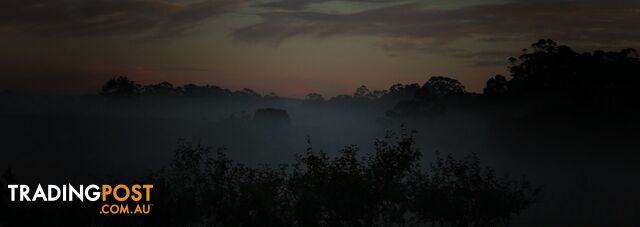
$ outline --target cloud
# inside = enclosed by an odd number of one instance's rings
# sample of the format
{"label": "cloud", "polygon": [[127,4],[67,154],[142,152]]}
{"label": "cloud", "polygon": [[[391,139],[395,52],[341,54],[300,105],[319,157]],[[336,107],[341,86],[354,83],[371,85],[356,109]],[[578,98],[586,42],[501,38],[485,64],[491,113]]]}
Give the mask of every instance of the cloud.
{"label": "cloud", "polygon": [[319,3],[329,1],[327,0],[282,0],[280,1],[273,1],[262,4],[259,5],[262,7],[275,9],[290,10],[299,10],[304,9],[308,7],[308,5],[315,3]]}
{"label": "cloud", "polygon": [[73,36],[118,35],[143,35],[153,37],[163,37],[180,35],[207,19],[217,16],[241,4],[243,0],[212,0],[190,1],[146,0],[6,0],[0,2],[0,28],[4,27],[26,32],[50,35]]}
{"label": "cloud", "polygon": [[171,72],[208,72],[212,71],[210,69],[194,67],[187,67],[181,66],[183,67],[169,67],[163,68],[164,71]]}
{"label": "cloud", "polygon": [[474,58],[495,57],[502,57],[517,54],[512,51],[490,50],[492,51],[470,51],[472,50],[456,47],[451,47],[447,46],[442,43],[424,42],[420,40],[408,39],[385,39],[380,45],[385,51],[414,51],[424,53],[460,58],[470,59]]}
{"label": "cloud", "polygon": [[[278,0],[276,1],[271,1],[264,3],[258,5],[261,7],[272,9],[285,10],[303,10],[308,9],[310,5],[314,4],[331,2],[336,0]],[[346,0],[344,2],[370,3],[382,3],[397,2],[401,2],[405,0]]]}
{"label": "cloud", "polygon": [[600,1],[514,1],[498,4],[487,4],[451,9],[427,7],[421,4],[406,4],[374,9],[350,14],[336,14],[308,11],[300,11],[270,12],[259,14],[264,21],[238,29],[232,35],[238,40],[249,42],[263,42],[280,43],[292,37],[305,35],[318,37],[360,35],[377,36],[387,38],[427,40],[437,44],[444,44],[466,38],[500,40],[525,40],[529,41],[539,38],[551,38],[564,41],[591,43],[607,43],[611,45],[635,44],[640,42],[640,33],[636,32],[640,15],[640,2],[628,0]]}

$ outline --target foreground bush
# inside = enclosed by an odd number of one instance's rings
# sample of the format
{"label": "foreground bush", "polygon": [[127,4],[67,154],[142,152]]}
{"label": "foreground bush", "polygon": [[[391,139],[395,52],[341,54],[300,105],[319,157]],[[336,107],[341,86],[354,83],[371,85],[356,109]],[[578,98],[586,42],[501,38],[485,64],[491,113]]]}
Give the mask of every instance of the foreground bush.
{"label": "foreground bush", "polygon": [[256,168],[250,168],[226,158],[222,148],[214,152],[209,148],[184,142],[177,148],[173,163],[153,176],[157,188],[156,199],[158,205],[151,218],[152,223],[167,225],[190,224],[213,226],[411,226],[429,223],[444,226],[484,226],[507,225],[514,215],[529,207],[535,200],[540,189],[532,189],[526,179],[518,181],[507,178],[499,178],[491,168],[482,167],[475,154],[458,160],[450,156],[443,157],[439,155],[429,168],[420,167],[421,152],[415,148],[414,135],[403,130],[400,134],[390,133],[383,139],[375,141],[375,151],[358,156],[359,149],[356,145],[343,148],[337,157],[331,158],[322,151],[314,151],[310,143],[305,153],[298,155],[294,164],[275,167],[267,165]]}

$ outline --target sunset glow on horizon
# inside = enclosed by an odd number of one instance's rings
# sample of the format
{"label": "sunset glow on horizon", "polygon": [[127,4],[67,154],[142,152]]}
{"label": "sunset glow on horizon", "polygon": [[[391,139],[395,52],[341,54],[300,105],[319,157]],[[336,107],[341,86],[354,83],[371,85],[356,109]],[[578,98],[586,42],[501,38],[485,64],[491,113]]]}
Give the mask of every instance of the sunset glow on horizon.
{"label": "sunset glow on horizon", "polygon": [[307,93],[315,92],[330,96],[351,92],[363,84],[373,90],[386,89],[397,83],[424,83],[430,76],[446,76],[460,80],[469,91],[481,92],[486,80],[496,74],[508,74],[508,57],[520,55],[521,49],[541,38],[550,38],[573,47],[588,49],[599,48],[616,50],[625,47],[637,47],[640,40],[632,21],[639,20],[640,3],[633,1],[523,1],[519,0],[433,1],[389,1],[367,0],[334,1],[318,0],[157,0],[92,1],[48,0],[8,1],[0,10],[0,76],[0,88],[27,94],[94,94],[107,79],[123,75],[142,84],[153,84],[165,81],[178,85],[190,84],[211,84],[231,89],[250,88],[264,94],[272,92],[284,97],[302,97]]}

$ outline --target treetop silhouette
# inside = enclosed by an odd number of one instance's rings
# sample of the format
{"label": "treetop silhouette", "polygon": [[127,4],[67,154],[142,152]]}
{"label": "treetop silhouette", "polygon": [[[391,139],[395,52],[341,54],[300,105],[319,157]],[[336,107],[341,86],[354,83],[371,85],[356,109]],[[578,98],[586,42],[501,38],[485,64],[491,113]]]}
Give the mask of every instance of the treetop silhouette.
{"label": "treetop silhouette", "polygon": [[442,226],[491,226],[501,223],[508,223],[514,216],[531,205],[538,196],[539,188],[532,188],[526,179],[518,180],[498,177],[491,168],[481,166],[477,156],[471,155],[461,159],[438,156],[428,169],[420,166],[422,154],[415,146],[415,138],[412,132],[402,129],[399,133],[389,132],[385,138],[376,140],[373,151],[362,155],[359,146],[346,146],[334,157],[312,147],[310,140],[306,151],[296,156],[296,161],[290,165],[248,167],[228,159],[221,148],[214,152],[209,148],[182,142],[176,151],[173,163],[152,177],[158,188],[156,195],[158,203],[166,204],[152,213],[154,222],[166,224],[186,224],[220,226],[244,226],[249,225],[272,226],[412,226],[429,223],[436,223]]}

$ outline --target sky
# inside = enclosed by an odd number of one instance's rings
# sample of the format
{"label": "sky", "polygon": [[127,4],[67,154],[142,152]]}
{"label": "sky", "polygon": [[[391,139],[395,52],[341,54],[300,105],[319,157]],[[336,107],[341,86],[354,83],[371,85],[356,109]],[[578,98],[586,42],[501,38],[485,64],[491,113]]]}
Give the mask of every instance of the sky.
{"label": "sky", "polygon": [[508,57],[520,55],[522,49],[541,38],[549,38],[578,50],[637,48],[640,43],[640,35],[637,31],[640,19],[640,1],[630,0],[406,0],[349,0],[345,1],[311,0],[0,0],[0,88],[27,94],[94,94],[108,78],[124,75],[144,85],[166,81],[176,84],[212,84],[233,89],[250,88],[262,93],[273,92],[284,97],[303,97],[306,93],[316,92],[328,96],[351,93],[362,84],[373,90],[386,89],[396,83],[424,83],[432,76],[446,76],[460,80],[469,91],[480,92],[488,78],[497,74],[508,74]]}

